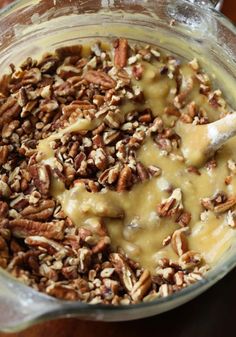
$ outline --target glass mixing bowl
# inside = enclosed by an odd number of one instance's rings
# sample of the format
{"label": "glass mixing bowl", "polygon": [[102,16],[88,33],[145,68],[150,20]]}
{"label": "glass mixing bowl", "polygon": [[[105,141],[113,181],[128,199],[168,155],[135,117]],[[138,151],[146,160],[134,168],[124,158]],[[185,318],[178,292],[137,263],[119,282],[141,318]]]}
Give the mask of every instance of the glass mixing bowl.
{"label": "glass mixing bowl", "polygon": [[[233,107],[236,78],[236,29],[231,22],[213,8],[220,1],[207,1],[161,0],[157,1],[127,0],[120,1],[112,0],[40,0],[22,0],[15,3],[0,13],[0,74],[7,72],[9,63],[13,62],[18,64],[28,56],[36,56],[61,46],[85,41],[99,37],[108,39],[117,36],[124,36],[130,40],[152,43],[179,55],[184,58],[191,59],[194,55],[216,78],[217,85],[221,87]],[[76,316],[83,319],[110,321],[129,320],[155,315],[178,306],[197,296],[218,281],[236,265],[236,258],[235,247],[231,247],[217,265],[207,274],[205,279],[166,298],[161,298],[152,302],[126,306],[89,305],[78,302],[69,302],[58,300],[37,292],[14,279],[4,271],[0,270],[0,330],[5,331],[14,331],[22,329],[37,322],[59,317],[67,317]]]}

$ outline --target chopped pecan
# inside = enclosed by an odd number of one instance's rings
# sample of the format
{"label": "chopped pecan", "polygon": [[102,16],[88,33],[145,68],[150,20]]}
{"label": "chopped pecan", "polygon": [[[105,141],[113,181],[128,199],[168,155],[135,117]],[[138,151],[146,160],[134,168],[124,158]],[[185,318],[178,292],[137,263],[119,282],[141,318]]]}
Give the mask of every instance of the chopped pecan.
{"label": "chopped pecan", "polygon": [[99,148],[95,150],[94,159],[94,163],[95,165],[99,170],[104,171],[106,168],[108,163],[107,156],[105,152],[102,148]]}
{"label": "chopped pecan", "polygon": [[199,169],[193,166],[191,166],[187,168],[187,170],[189,173],[193,173],[197,175],[201,175],[201,172],[198,170]]}
{"label": "chopped pecan", "polygon": [[160,217],[170,217],[174,216],[179,215],[179,211],[182,211],[183,209],[182,198],[182,193],[180,189],[178,188],[174,190],[169,198],[162,201],[162,202],[157,208],[157,212]]}
{"label": "chopped pecan", "polygon": [[6,145],[2,145],[4,146],[0,146],[0,165],[2,165],[6,163],[8,159],[9,149],[10,148]]}
{"label": "chopped pecan", "polygon": [[201,254],[192,250],[188,251],[180,256],[178,263],[179,262],[180,267],[184,270],[191,270],[195,268],[197,266],[202,262],[202,258]]}
{"label": "chopped pecan", "polygon": [[84,273],[88,271],[90,267],[91,262],[92,252],[91,250],[85,247],[83,247],[79,249],[77,254],[78,254],[79,261],[78,264],[78,270],[80,273]]}
{"label": "chopped pecan", "polygon": [[136,302],[142,300],[145,295],[146,295],[150,288],[152,283],[152,281],[150,273],[148,270],[144,270],[144,271],[139,279],[134,285],[132,289],[131,294],[132,299]]}
{"label": "chopped pecan", "polygon": [[30,246],[43,248],[44,249],[50,254],[54,254],[55,252],[59,252],[61,257],[64,257],[67,253],[68,252],[66,248],[62,245],[54,241],[43,236],[29,236],[25,239],[25,243]]}
{"label": "chopped pecan", "polygon": [[221,213],[223,213],[229,210],[236,205],[236,197],[233,196],[228,198],[224,193],[217,193],[216,195],[210,198],[205,198],[201,199],[201,203],[203,207],[207,210],[210,210],[216,213],[216,214]]}
{"label": "chopped pecan", "polygon": [[29,167],[29,170],[32,177],[35,185],[39,191],[39,192],[43,194],[41,195],[48,196],[50,188],[51,177],[51,173],[49,165],[37,164]]}
{"label": "chopped pecan", "polygon": [[108,75],[105,72],[101,71],[90,70],[86,72],[84,76],[85,80],[86,80],[91,83],[102,86],[103,87],[106,89],[110,89],[115,87],[116,86],[116,82]]}
{"label": "chopped pecan", "polygon": [[173,293],[173,286],[168,284],[162,284],[159,288],[159,292],[161,297],[166,297]]}
{"label": "chopped pecan", "polygon": [[2,201],[0,201],[0,218],[6,218],[8,215],[9,208],[7,203]]}
{"label": "chopped pecan", "polygon": [[111,241],[109,236],[104,236],[104,238],[103,236],[93,248],[92,246],[92,252],[95,254],[105,251],[110,245]]}
{"label": "chopped pecan", "polygon": [[128,41],[125,39],[117,39],[115,42],[115,49],[114,62],[116,66],[122,68],[126,66],[128,57]]}
{"label": "chopped pecan", "polygon": [[36,221],[48,220],[53,214],[55,206],[55,202],[52,200],[42,200],[38,206],[31,206],[31,205],[23,209],[20,213],[21,214],[23,218]]}
{"label": "chopped pecan", "polygon": [[26,252],[19,251],[16,256],[12,259],[7,267],[7,270],[10,271],[14,270],[15,267],[23,267],[35,269],[37,270],[38,268],[38,257],[42,252],[39,250],[30,250]]}
{"label": "chopped pecan", "polygon": [[185,227],[189,225],[190,222],[192,217],[190,213],[185,211],[179,215],[176,219],[176,221],[181,227]]}
{"label": "chopped pecan", "polygon": [[186,230],[186,227],[179,229],[174,232],[171,239],[171,242],[173,250],[180,256],[184,254],[184,253],[188,251],[188,243],[187,238],[185,234]]}
{"label": "chopped pecan", "polygon": [[46,289],[46,293],[52,296],[59,298],[59,299],[68,300],[74,301],[79,299],[79,294],[76,290],[71,287],[58,283],[53,283],[53,284],[47,287]]}
{"label": "chopped pecan", "polygon": [[121,171],[119,177],[117,185],[117,191],[120,192],[127,190],[130,185],[132,177],[132,172],[128,165],[126,165]]}
{"label": "chopped pecan", "polygon": [[141,181],[143,182],[148,179],[149,179],[149,173],[145,166],[140,162],[137,162],[137,166],[136,164],[138,175]]}
{"label": "chopped pecan", "polygon": [[5,198],[9,198],[9,197],[11,194],[11,190],[6,182],[0,180],[0,196]]}
{"label": "chopped pecan", "polygon": [[104,121],[110,128],[114,129],[118,129],[123,121],[123,116],[120,110],[118,109],[114,110],[116,111],[109,111],[104,119]]}
{"label": "chopped pecan", "polygon": [[118,178],[120,169],[120,166],[118,165],[111,167],[107,169],[100,175],[98,180],[100,184],[105,185],[110,185],[114,183],[115,183]]}
{"label": "chopped pecan", "polygon": [[9,253],[8,246],[4,238],[0,236],[0,267],[5,268],[7,267],[7,265],[9,258]]}
{"label": "chopped pecan", "polygon": [[109,259],[114,267],[116,272],[118,275],[122,284],[128,292],[131,292],[136,282],[136,278],[133,272],[125,260],[125,259],[121,254],[117,253],[113,253],[109,255]]}
{"label": "chopped pecan", "polygon": [[17,119],[21,111],[21,108],[17,101],[14,98],[10,97],[9,97],[5,103],[0,107],[0,129],[4,128],[2,127],[15,119]]}
{"label": "chopped pecan", "polygon": [[66,57],[71,56],[79,56],[81,55],[82,47],[81,45],[74,45],[70,46],[66,46],[58,48],[55,52],[56,56],[58,56],[60,60],[64,60]]}
{"label": "chopped pecan", "polygon": [[217,213],[223,213],[229,210],[234,206],[235,206],[236,202],[236,197],[230,197],[228,200],[223,203],[220,204],[214,207],[214,212]]}
{"label": "chopped pecan", "polygon": [[10,220],[8,226],[11,230],[14,236],[22,238],[24,238],[28,236],[36,235],[40,235],[44,236],[49,239],[61,240],[64,236],[64,221],[49,222],[49,223],[45,222],[45,223],[35,221],[24,219],[16,219],[14,220]]}
{"label": "chopped pecan", "polygon": [[8,96],[9,94],[9,87],[10,75],[5,75],[7,74],[3,75],[1,79],[0,80],[0,98],[3,98]]}
{"label": "chopped pecan", "polygon": [[148,170],[151,176],[156,177],[160,176],[162,171],[161,168],[158,167],[153,165],[149,165],[148,168]]}

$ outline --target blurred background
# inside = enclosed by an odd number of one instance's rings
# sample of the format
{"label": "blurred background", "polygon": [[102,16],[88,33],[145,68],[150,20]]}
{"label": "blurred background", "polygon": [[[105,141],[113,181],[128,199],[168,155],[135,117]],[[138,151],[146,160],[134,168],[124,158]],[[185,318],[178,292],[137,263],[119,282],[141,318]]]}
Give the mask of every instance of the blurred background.
{"label": "blurred background", "polygon": [[[223,3],[222,12],[227,16],[233,21],[236,23],[236,0],[224,0]],[[13,0],[0,0],[0,8],[2,8],[7,5],[15,1]],[[156,1],[158,0],[153,0]],[[51,0],[47,0],[49,1]],[[172,0],[174,1],[176,0]]]}

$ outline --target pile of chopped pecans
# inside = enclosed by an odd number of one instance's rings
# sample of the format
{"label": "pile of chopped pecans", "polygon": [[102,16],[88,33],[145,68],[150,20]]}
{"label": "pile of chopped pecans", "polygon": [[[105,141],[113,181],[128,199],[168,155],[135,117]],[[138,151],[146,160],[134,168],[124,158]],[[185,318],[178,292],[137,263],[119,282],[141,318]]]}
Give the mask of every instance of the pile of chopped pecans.
{"label": "pile of chopped pecans", "polygon": [[[84,183],[88,191],[94,193],[106,188],[119,192],[131,189],[133,185],[161,174],[160,167],[148,166],[136,161],[136,154],[146,137],[152,137],[162,151],[167,155],[179,148],[180,140],[172,127],[167,127],[161,118],[153,116],[152,110],[148,108],[122,113],[122,105],[129,101],[145,105],[145,98],[141,89],[133,82],[141,80],[143,71],[142,61],[149,62],[161,59],[160,53],[153,47],[129,46],[127,40],[119,39],[114,42],[112,51],[104,49],[99,42],[92,46],[90,56],[82,57],[82,46],[63,47],[37,61],[29,57],[17,70],[11,63],[11,73],[2,77],[0,86],[0,266],[31,287],[55,297],[67,300],[78,300],[94,304],[98,303],[127,304],[150,300],[173,293],[201,279],[207,268],[202,262],[201,255],[188,249],[186,233],[192,215],[185,211],[181,202],[181,191],[176,192],[156,208],[159,216],[172,217],[181,226],[163,244],[171,243],[179,258],[178,264],[164,258],[159,261],[156,274],[152,275],[126,256],[120,249],[114,251],[107,231],[101,220],[96,233],[86,228],[77,228],[61,209],[61,205],[51,197],[50,192],[52,177],[62,180],[68,189],[78,182]],[[163,61],[166,65],[160,70],[163,76],[175,76],[179,84],[173,104],[165,108],[166,115],[191,123],[202,124],[207,122],[207,117],[204,111],[198,109],[194,103],[186,103],[186,98],[193,85],[192,81],[186,84],[184,92],[180,90],[181,76],[178,70],[179,63],[172,57],[164,56]],[[49,143],[55,154],[56,164],[54,168],[40,162],[40,155],[37,150],[38,141],[75,122],[79,118],[101,121],[95,129],[88,131],[67,133],[62,138]],[[212,94],[207,76],[199,71],[198,65],[195,60],[191,65],[196,72],[196,78],[199,82],[201,92],[208,96],[212,103],[217,105],[221,96],[219,92]],[[204,208],[223,207],[214,200],[202,200]],[[223,208],[234,201],[224,200]],[[180,109],[187,107],[183,113]]]}

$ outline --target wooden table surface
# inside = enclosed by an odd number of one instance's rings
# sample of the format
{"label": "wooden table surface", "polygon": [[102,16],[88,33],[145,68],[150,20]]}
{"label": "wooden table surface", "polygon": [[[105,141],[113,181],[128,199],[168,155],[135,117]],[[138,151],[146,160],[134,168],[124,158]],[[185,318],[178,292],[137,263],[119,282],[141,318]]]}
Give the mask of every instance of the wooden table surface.
{"label": "wooden table surface", "polygon": [[[230,274],[204,294],[192,301],[178,308],[166,313],[146,319],[136,321],[112,323],[92,322],[88,322],[75,319],[64,319],[48,322],[28,329],[22,332],[14,334],[8,334],[0,333],[0,337],[98,337],[153,337],[157,336],[166,337],[213,337],[230,337],[236,335],[234,330],[235,324],[235,309],[236,293],[235,288],[236,270],[233,270]],[[225,0],[222,11],[233,21],[236,22],[236,0]],[[0,6],[12,1],[10,0],[0,0]]]}

